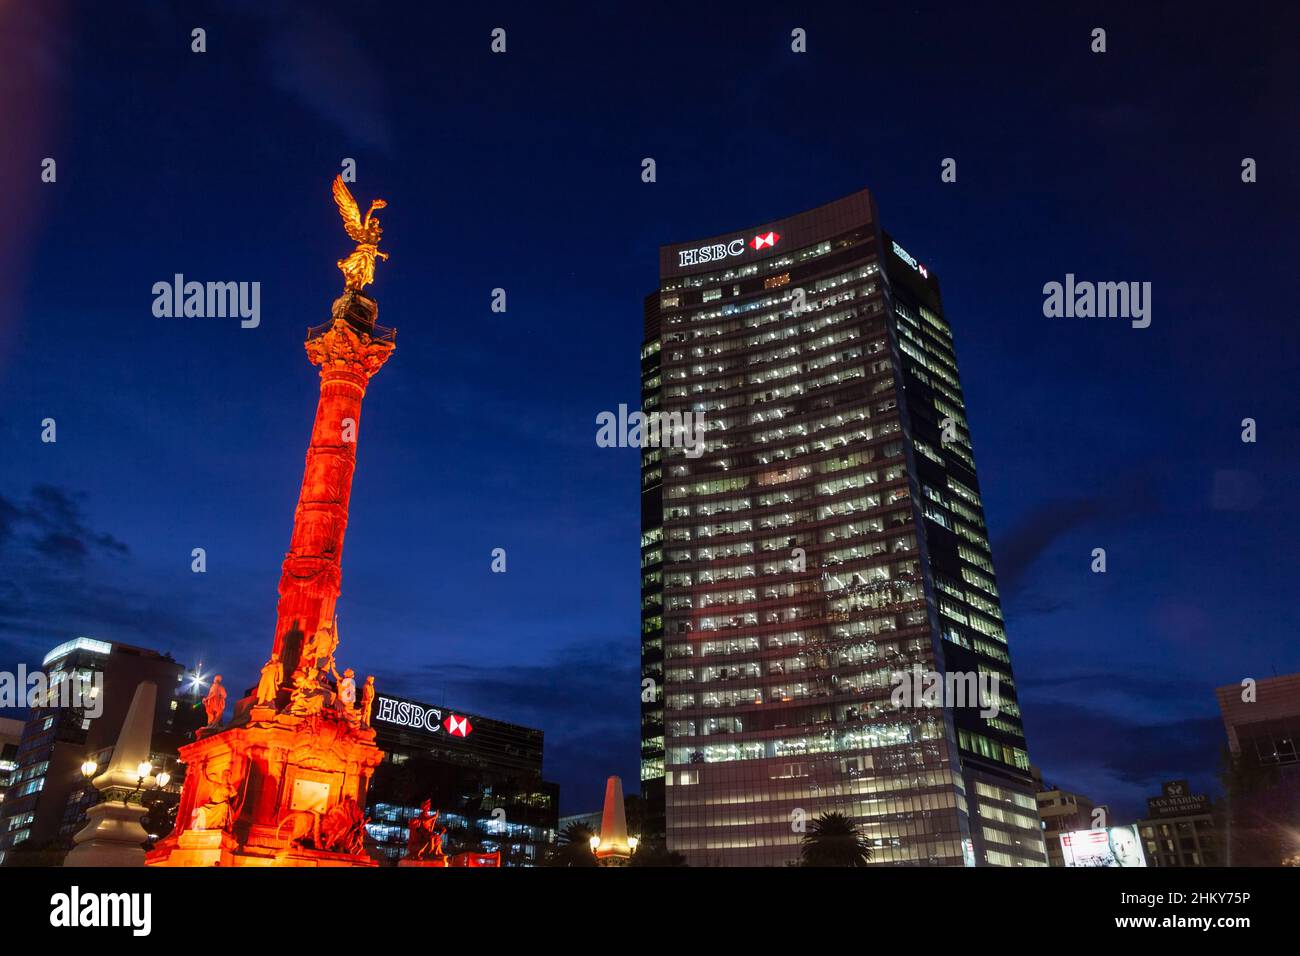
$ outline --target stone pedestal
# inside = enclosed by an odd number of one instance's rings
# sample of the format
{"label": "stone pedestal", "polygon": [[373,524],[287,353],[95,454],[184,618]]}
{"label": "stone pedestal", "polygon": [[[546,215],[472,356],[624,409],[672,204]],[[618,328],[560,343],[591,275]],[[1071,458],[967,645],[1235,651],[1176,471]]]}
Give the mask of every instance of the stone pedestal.
{"label": "stone pedestal", "polygon": [[[354,728],[332,714],[323,713],[307,719],[283,714],[218,731],[180,749],[188,770],[178,812],[177,831],[157,844],[146,860],[150,866],[373,866],[377,863],[359,849],[332,844],[330,838],[351,812],[363,812],[370,779],[383,754],[375,745],[372,728]],[[251,713],[265,718],[268,709],[255,707]]]}
{"label": "stone pedestal", "polygon": [[167,866],[230,866],[233,862],[233,854],[236,847],[235,841],[229,834],[219,830],[210,830],[204,831],[190,830],[179,834],[176,849],[171,853]]}
{"label": "stone pedestal", "polygon": [[65,860],[65,866],[96,867],[143,866],[145,862],[144,844],[148,835],[140,822],[146,811],[142,805],[121,800],[106,800],[88,808],[86,812],[88,824],[74,837],[76,844]]}

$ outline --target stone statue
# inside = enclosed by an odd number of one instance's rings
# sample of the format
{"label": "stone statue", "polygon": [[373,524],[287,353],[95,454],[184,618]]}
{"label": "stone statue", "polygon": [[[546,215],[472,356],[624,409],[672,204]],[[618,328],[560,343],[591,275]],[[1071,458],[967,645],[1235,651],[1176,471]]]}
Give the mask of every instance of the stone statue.
{"label": "stone statue", "polygon": [[318,632],[302,637],[298,659],[298,668],[315,667],[319,659]]}
{"label": "stone statue", "polygon": [[325,702],[325,691],[320,685],[317,667],[306,663],[293,673],[293,684],[288,711],[295,716],[311,716],[320,712]]}
{"label": "stone statue", "polygon": [[222,677],[218,674],[214,678],[211,688],[204,700],[204,704],[208,722],[206,726],[211,727],[219,723],[224,712],[226,701],[226,691],[222,683]]}
{"label": "stone statue", "polygon": [[326,813],[320,821],[318,848],[329,851],[360,855],[363,851],[366,820],[360,806],[352,796],[348,795]]}
{"label": "stone statue", "polygon": [[447,829],[436,827],[438,812],[429,813],[431,800],[425,799],[421,805],[420,814],[409,821],[408,832],[407,859],[418,861],[442,856],[442,838]]}
{"label": "stone statue", "polygon": [[231,804],[238,790],[239,780],[232,776],[231,768],[228,766],[220,779],[208,776],[208,780],[212,783],[207,802],[193,811],[192,818],[192,829],[201,831],[208,830],[218,830],[229,831],[238,810]]}
{"label": "stone statue", "polygon": [[280,838],[283,830],[286,826],[290,827],[289,835],[286,845],[291,848],[304,846],[309,843],[314,847],[318,846],[321,840],[320,831],[321,815],[313,810],[300,810],[289,813],[281,819],[276,828],[276,839]]}
{"label": "stone statue", "polygon": [[311,847],[322,851],[360,855],[363,851],[366,819],[359,804],[349,795],[323,814],[313,810],[301,810],[285,815],[276,828],[276,838],[280,838],[286,825],[290,828],[287,843],[288,847]]}
{"label": "stone statue", "polygon": [[338,684],[338,693],[340,701],[347,709],[351,709],[354,705],[356,701],[356,687],[353,668],[346,668],[344,673]]}
{"label": "stone statue", "polygon": [[333,181],[332,194],[349,237],[359,244],[347,258],[338,260],[337,265],[345,277],[345,292],[360,292],[364,286],[374,282],[374,265],[376,257],[388,260],[388,254],[377,249],[382,233],[379,219],[373,216],[375,210],[386,208],[387,202],[379,198],[373,201],[363,221],[358,205],[343,181],[340,174]]}
{"label": "stone statue", "polygon": [[317,666],[322,659],[326,662],[321,669],[328,673],[335,672],[334,658],[339,642],[337,631],[337,619],[321,623],[313,641],[313,656],[310,663]]}
{"label": "stone statue", "polygon": [[278,654],[273,653],[271,657],[261,670],[261,674],[256,692],[256,700],[258,705],[273,704],[282,683],[283,683],[284,669]]}
{"label": "stone statue", "polygon": [[361,721],[363,725],[370,727],[375,695],[374,682],[374,676],[370,674],[367,678],[363,686],[361,696]]}

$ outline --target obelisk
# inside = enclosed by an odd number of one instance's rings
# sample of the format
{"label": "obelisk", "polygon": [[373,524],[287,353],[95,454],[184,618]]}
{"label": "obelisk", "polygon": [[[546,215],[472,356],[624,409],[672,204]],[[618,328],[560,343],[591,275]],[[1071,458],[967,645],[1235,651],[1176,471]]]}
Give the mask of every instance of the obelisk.
{"label": "obelisk", "polygon": [[157,688],[152,681],[143,681],[137,687],[117,740],[109,767],[91,782],[101,793],[100,801],[86,810],[88,824],[73,837],[75,845],[65,858],[64,867],[104,867],[143,866],[145,862],[144,842],[148,836],[140,821],[146,812],[140,797],[155,782],[152,773],[142,779],[138,774],[142,764],[148,761],[152,738]]}
{"label": "obelisk", "polygon": [[621,866],[626,864],[632,855],[634,843],[628,838],[623,791],[620,776],[610,776],[607,781],[598,843],[593,849],[600,866]]}

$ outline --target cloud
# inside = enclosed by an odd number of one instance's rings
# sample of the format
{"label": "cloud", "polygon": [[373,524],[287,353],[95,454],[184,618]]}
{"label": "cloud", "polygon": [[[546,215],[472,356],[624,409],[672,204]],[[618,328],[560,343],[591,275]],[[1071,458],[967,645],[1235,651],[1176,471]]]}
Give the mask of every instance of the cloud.
{"label": "cloud", "polygon": [[[1154,795],[1164,780],[1191,778],[1202,788],[1213,788],[1226,733],[1216,712],[1212,688],[1201,681],[1174,676],[1161,678],[1151,671],[1129,671],[1098,668],[1021,680],[1020,702],[1023,708],[1029,752],[1034,763],[1042,768],[1045,777],[1137,820],[1144,813],[1146,796]],[[1184,717],[1198,701],[1202,702],[1201,716]]]}
{"label": "cloud", "polygon": [[26,503],[18,504],[0,496],[0,546],[6,546],[18,538],[19,546],[26,545],[45,557],[61,565],[82,563],[94,550],[124,556],[129,550],[126,545],[111,534],[93,531],[86,525],[80,496],[48,484],[38,484],[32,488]]}
{"label": "cloud", "polygon": [[237,654],[241,641],[229,635],[251,633],[258,620],[254,610],[240,603],[248,600],[248,591],[233,586],[216,590],[206,586],[203,575],[180,574],[167,586],[159,584],[159,574],[132,565],[130,547],[111,532],[91,527],[83,508],[84,496],[54,485],[38,484],[21,500],[0,495],[0,668],[41,659],[51,647],[79,634],[166,651],[208,646]]}
{"label": "cloud", "polygon": [[1025,585],[1028,573],[1039,558],[1056,540],[1070,531],[1106,514],[1106,503],[1097,498],[1056,501],[1037,507],[995,546],[999,586],[1005,595],[1014,595]]}
{"label": "cloud", "polygon": [[1102,520],[1110,524],[1121,523],[1138,513],[1149,509],[1157,499],[1152,489],[1153,482],[1147,475],[1133,475],[1110,490],[1097,495],[1050,501],[1033,508],[1012,530],[995,543],[999,587],[1005,597],[1014,596],[1026,586],[1031,569],[1055,542],[1074,530]]}
{"label": "cloud", "polygon": [[1161,783],[1171,779],[1191,779],[1198,790],[1214,789],[1221,748],[1226,740],[1221,720],[1212,716],[1152,722],[1126,718],[1095,708],[1054,700],[1037,705],[1031,700],[1024,702],[1029,753],[1048,781],[1086,796],[1097,803],[1110,805],[1118,823],[1128,822],[1145,816],[1145,797],[1157,794]]}

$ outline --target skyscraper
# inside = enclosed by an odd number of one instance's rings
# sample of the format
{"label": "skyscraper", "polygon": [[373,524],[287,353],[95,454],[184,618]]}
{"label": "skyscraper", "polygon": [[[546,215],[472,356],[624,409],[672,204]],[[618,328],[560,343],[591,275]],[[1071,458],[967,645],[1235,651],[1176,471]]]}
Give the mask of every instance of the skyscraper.
{"label": "skyscraper", "polygon": [[[642,785],[648,801],[647,836],[659,828],[692,865],[787,865],[799,862],[800,840],[815,817],[834,810],[853,818],[872,845],[876,864],[1046,865],[1045,854],[952,341],[935,274],[881,228],[871,194],[864,190],[802,214],[660,249],[660,288],[646,299],[642,366],[643,412],[660,416],[660,433],[703,428],[705,448],[642,448]],[[997,681],[998,706],[922,706],[922,699],[892,700],[895,688],[924,674],[954,689],[966,680]]]}
{"label": "skyscraper", "polygon": [[[80,768],[89,757],[104,764],[118,736],[137,686],[144,680],[157,684],[154,733],[154,747],[174,759],[178,736],[193,724],[192,713],[178,697],[184,667],[169,655],[157,651],[83,636],[63,642],[46,654],[41,664],[50,691],[46,702],[29,710],[15,758],[10,786],[0,809],[0,863],[16,865],[15,846],[35,851],[47,848],[56,860],[71,846],[71,838],[85,823],[84,810],[96,798]],[[92,689],[85,699],[69,699],[65,690],[76,683]],[[97,690],[92,685],[97,673],[103,682]]]}

